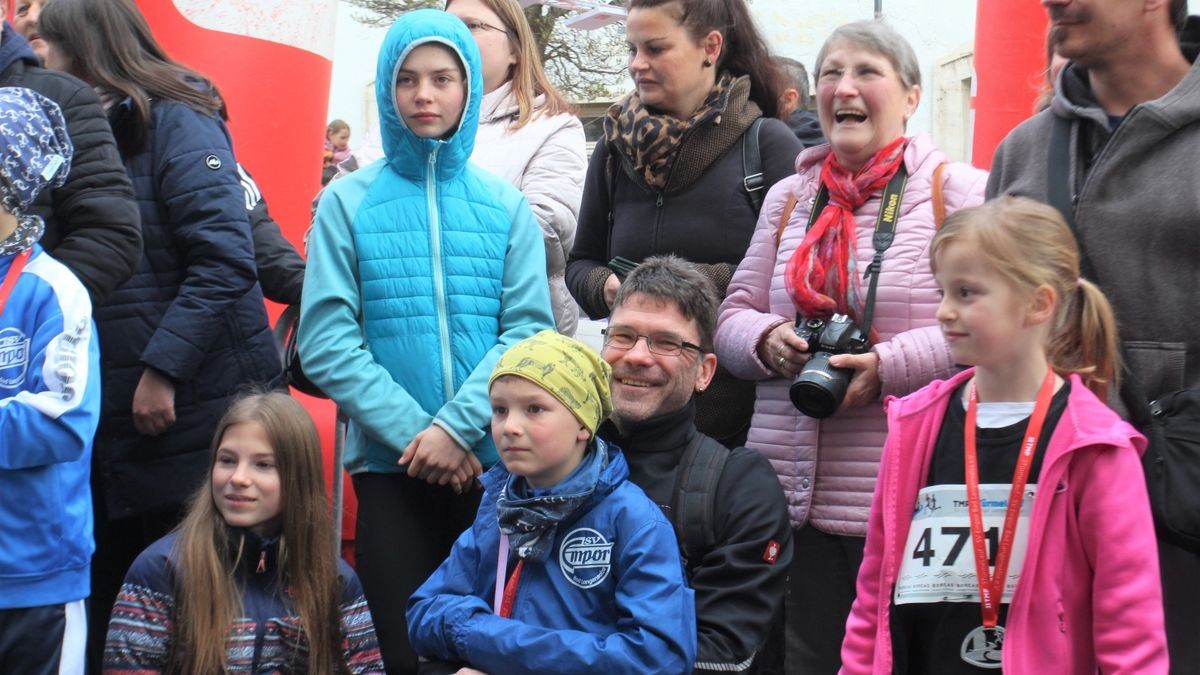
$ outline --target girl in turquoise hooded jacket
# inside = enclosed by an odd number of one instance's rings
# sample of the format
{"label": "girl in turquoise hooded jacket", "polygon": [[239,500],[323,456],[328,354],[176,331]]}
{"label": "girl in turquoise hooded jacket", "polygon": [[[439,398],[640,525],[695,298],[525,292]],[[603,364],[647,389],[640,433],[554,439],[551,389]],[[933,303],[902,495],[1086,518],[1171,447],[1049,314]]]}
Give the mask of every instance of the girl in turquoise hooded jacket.
{"label": "girl in turquoise hooded jacket", "polygon": [[333,399],[348,419],[345,460],[359,500],[357,544],[358,569],[374,619],[388,672],[415,672],[416,658],[407,642],[404,612],[407,599],[445,557],[457,535],[471,524],[479,498],[475,477],[498,459],[489,433],[488,377],[499,355],[513,343],[553,325],[540,231],[524,197],[508,183],[468,163],[474,143],[482,91],[479,51],[466,26],[454,16],[433,9],[407,12],[389,29],[378,58],[376,89],[385,158],[330,184],[319,203],[310,240],[299,331],[299,349],[307,376]]}

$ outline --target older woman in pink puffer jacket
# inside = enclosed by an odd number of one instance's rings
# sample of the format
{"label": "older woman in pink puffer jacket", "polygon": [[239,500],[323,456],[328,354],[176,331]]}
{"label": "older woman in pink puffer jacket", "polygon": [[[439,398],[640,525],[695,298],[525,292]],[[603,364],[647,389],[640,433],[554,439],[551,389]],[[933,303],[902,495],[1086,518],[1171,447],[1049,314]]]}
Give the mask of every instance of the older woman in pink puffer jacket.
{"label": "older woman in pink puffer jacket", "polygon": [[[935,231],[934,184],[937,169],[946,212],[982,203],[987,173],[964,164],[950,163],[926,135],[904,138],[905,125],[920,99],[919,68],[909,43],[882,22],[861,21],[838,28],[819,52],[816,70],[818,113],[829,144],[808,149],[797,158],[797,174],[776,184],[767,197],[748,252],[735,273],[720,313],[715,349],[722,364],[739,377],[758,381],[755,411],[747,444],[770,458],[787,495],[795,546],[786,605],[788,673],[830,673],[837,670],[846,617],[852,602],[886,425],[880,396],[906,394],[956,371],[934,315],[940,298],[929,267],[928,246]],[[847,314],[860,326],[864,320],[869,282],[864,276],[874,256],[873,235],[885,191],[900,197],[894,239],[883,256],[874,303],[869,352],[834,356],[829,365],[853,370],[843,403],[831,416],[821,420],[801,414],[789,399],[789,387],[809,358],[808,344],[795,333],[795,317],[829,319],[833,313]],[[819,190],[829,196],[808,229]],[[908,179],[884,188],[901,171]]]}

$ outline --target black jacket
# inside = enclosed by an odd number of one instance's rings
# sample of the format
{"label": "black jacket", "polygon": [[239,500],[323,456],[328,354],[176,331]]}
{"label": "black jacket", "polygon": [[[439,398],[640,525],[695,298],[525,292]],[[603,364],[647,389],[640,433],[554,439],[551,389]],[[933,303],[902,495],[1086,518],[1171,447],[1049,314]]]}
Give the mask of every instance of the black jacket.
{"label": "black jacket", "polygon": [[[717,485],[714,507],[718,543],[690,571],[688,580],[695,593],[698,640],[695,672],[751,672],[750,663],[766,641],[770,627],[784,600],[786,575],[792,555],[791,531],[784,496],[775,472],[762,454],[743,447],[732,450]],[[679,411],[636,424],[622,435],[610,421],[600,428],[599,437],[620,447],[630,468],[629,479],[644,490],[674,523],[671,512],[678,465],[695,431],[693,403]],[[766,560],[772,541],[779,553],[772,563]]]}
{"label": "black jacket", "polygon": [[42,69],[26,41],[5,22],[0,40],[0,86],[29,88],[56,102],[63,111],[75,154],[67,181],[61,188],[43,190],[29,211],[44,218],[46,226],[41,245],[76,274],[87,289],[95,306],[99,306],[112,291],[132,274],[141,256],[142,244],[139,215],[130,182],[123,166],[108,123],[96,93],[87,85],[66,73]]}
{"label": "black jacket", "polygon": [[797,110],[785,121],[805,148],[813,147],[826,142],[817,115],[808,110]]}
{"label": "black jacket", "polygon": [[[671,253],[708,267],[702,270],[715,282],[722,297],[732,273],[745,255],[759,216],[743,186],[742,142],[736,142],[692,183],[677,190],[658,192],[625,170],[618,172],[613,200],[615,207],[609,205],[608,144],[602,139],[596,144],[587,172],[575,241],[566,269],[566,285],[590,318],[604,318],[610,313],[603,300],[603,277],[595,278],[613,256],[622,256],[636,262],[654,255]],[[776,182],[795,173],[795,160],[802,146],[783,122],[768,118],[760,128],[760,144],[764,181],[763,197]],[[614,222],[610,233],[608,218],[610,207],[614,209]]]}
{"label": "black jacket", "polygon": [[263,295],[266,299],[286,305],[300,305],[305,270],[305,262],[290,241],[285,238],[278,223],[269,214],[266,201],[249,172],[239,162],[238,172],[245,194],[258,276]]}

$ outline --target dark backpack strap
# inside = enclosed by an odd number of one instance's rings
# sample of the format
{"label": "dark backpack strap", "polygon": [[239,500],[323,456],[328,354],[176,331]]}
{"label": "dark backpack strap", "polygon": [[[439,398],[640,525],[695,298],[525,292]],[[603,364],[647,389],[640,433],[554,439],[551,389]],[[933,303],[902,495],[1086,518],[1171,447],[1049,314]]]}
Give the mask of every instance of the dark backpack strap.
{"label": "dark backpack strap", "polygon": [[1072,121],[1066,118],[1054,115],[1048,152],[1047,173],[1047,202],[1060,212],[1075,238],[1079,249],[1081,275],[1090,280],[1096,280],[1094,270],[1082,242],[1075,218],[1076,196],[1071,191],[1072,177],[1072,167],[1070,157],[1070,148]]}
{"label": "dark backpack strap", "polygon": [[699,563],[705,552],[716,544],[715,497],[717,487],[730,451],[715,440],[697,431],[684,452],[677,470],[672,506],[674,524],[685,566],[689,571]]}
{"label": "dark backpack strap", "polygon": [[760,116],[753,121],[751,125],[742,135],[743,186],[749,196],[756,213],[760,212],[765,193],[765,178],[763,172],[759,135],[764,118]]}

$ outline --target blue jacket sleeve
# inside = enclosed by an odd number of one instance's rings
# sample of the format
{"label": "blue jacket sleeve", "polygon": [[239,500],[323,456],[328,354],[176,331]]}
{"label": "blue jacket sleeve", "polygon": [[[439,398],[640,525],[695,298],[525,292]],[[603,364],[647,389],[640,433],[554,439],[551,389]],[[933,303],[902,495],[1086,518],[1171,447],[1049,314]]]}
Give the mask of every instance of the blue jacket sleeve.
{"label": "blue jacket sleeve", "polygon": [[494,366],[500,355],[515,343],[542,330],[554,328],[547,281],[544,244],[540,230],[525,198],[521,197],[510,209],[513,220],[505,255],[502,283],[498,341],[477,365],[451,400],[444,405],[434,417],[434,422],[444,429],[464,448],[473,449],[487,432],[491,413],[487,384]]}
{"label": "blue jacket sleeve", "polygon": [[476,614],[488,614],[493,611],[491,606],[476,594],[477,581],[485,574],[495,577],[495,565],[481,565],[481,540],[496,542],[489,546],[491,559],[498,554],[498,528],[491,538],[483,535],[487,522],[491,521],[493,528],[497,528],[494,509],[489,507],[489,496],[485,494],[474,524],[460,535],[448,556],[429,579],[411,596],[407,612],[407,621],[410,642],[414,650],[421,656],[447,661],[461,660],[458,655],[464,646],[453,644],[453,627],[463,623]]}
{"label": "blue jacket sleeve", "polygon": [[[55,292],[38,313],[27,350],[29,355],[23,390],[0,401],[0,469],[20,469],[81,460],[90,446],[99,420],[100,401],[98,344],[95,338],[90,301],[83,286],[66,268],[53,261],[34,258],[12,294],[27,293],[40,283],[48,283]],[[45,269],[46,280],[37,280],[35,268]]]}
{"label": "blue jacket sleeve", "polygon": [[369,435],[401,452],[416,433],[430,425],[432,418],[419,404],[374,358],[365,343],[359,319],[362,301],[358,276],[358,260],[351,232],[354,200],[347,192],[364,189],[360,175],[339,181],[326,190],[319,204],[316,219],[310,234],[298,336],[299,350],[306,375]]}
{"label": "blue jacket sleeve", "polygon": [[194,377],[222,324],[222,315],[257,284],[256,272],[245,202],[228,136],[220,120],[178,104],[159,104],[171,107],[156,117],[154,166],[158,199],[186,273],[178,292],[142,353],[142,362],[180,382]]}

